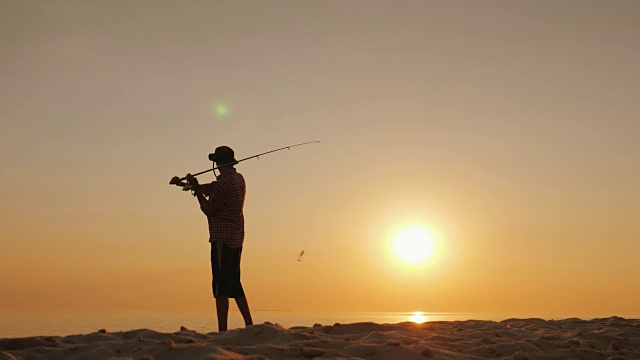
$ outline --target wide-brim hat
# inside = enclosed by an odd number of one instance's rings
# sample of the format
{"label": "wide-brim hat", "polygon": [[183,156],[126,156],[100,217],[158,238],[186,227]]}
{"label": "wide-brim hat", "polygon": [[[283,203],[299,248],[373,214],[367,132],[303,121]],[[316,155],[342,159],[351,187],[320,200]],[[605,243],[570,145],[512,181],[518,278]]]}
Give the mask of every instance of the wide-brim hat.
{"label": "wide-brim hat", "polygon": [[221,146],[216,148],[214,153],[209,154],[209,160],[213,161],[221,165],[234,165],[238,163],[234,156],[234,151],[230,147],[226,146]]}

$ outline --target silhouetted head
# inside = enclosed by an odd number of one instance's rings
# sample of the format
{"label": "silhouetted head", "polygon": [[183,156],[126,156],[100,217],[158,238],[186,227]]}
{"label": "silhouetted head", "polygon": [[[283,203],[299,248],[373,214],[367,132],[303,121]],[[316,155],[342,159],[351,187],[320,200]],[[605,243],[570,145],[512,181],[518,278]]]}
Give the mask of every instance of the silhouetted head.
{"label": "silhouetted head", "polygon": [[234,156],[234,151],[230,147],[226,146],[220,146],[216,148],[214,153],[209,154],[209,160],[214,161],[214,166],[218,166],[231,167],[238,163]]}

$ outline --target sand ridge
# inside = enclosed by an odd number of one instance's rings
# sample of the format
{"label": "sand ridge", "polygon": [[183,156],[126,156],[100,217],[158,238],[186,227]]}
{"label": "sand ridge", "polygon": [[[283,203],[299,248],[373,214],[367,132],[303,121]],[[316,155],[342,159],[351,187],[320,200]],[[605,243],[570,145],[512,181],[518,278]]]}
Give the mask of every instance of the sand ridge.
{"label": "sand ridge", "polygon": [[162,333],[147,329],[111,333],[105,330],[83,335],[55,336],[41,336],[0,339],[0,359],[156,359],[160,360],[189,359],[301,359],[324,358],[405,359],[484,359],[495,358],[528,359],[640,359],[640,319],[610,318],[583,320],[574,318],[561,320],[523,319],[510,319],[498,322],[473,320],[428,322],[421,325],[409,322],[394,324],[358,323],[285,328],[277,324],[267,323],[221,333],[201,334],[183,327],[176,333]]}

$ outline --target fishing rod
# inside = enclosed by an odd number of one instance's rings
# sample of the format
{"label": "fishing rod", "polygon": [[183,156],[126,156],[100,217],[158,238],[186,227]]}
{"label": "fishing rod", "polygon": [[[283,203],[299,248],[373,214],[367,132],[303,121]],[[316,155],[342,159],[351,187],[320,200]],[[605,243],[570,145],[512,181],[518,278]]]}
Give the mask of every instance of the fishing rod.
{"label": "fishing rod", "polygon": [[[226,166],[234,165],[241,162],[255,158],[260,158],[260,156],[287,149],[288,150],[294,147],[301,146],[314,143],[320,143],[320,141],[312,141],[308,142],[292,145],[269,151],[238,160],[232,163],[228,164],[220,165],[220,166],[193,174],[193,176],[197,176],[205,173],[219,169]],[[191,186],[187,184],[183,188],[184,191],[188,191],[191,190]],[[186,180],[186,176],[181,178],[180,177],[180,181]]]}

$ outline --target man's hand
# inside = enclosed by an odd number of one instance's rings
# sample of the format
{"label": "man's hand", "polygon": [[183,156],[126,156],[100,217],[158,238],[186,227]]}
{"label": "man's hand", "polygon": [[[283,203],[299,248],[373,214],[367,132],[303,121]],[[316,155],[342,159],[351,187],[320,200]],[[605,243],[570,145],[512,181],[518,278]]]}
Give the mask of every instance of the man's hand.
{"label": "man's hand", "polygon": [[197,178],[192,175],[190,173],[186,175],[186,178],[187,182],[195,188],[196,187],[199,185]]}
{"label": "man's hand", "polygon": [[180,182],[180,178],[178,176],[174,176],[170,181],[169,185],[181,185]]}

